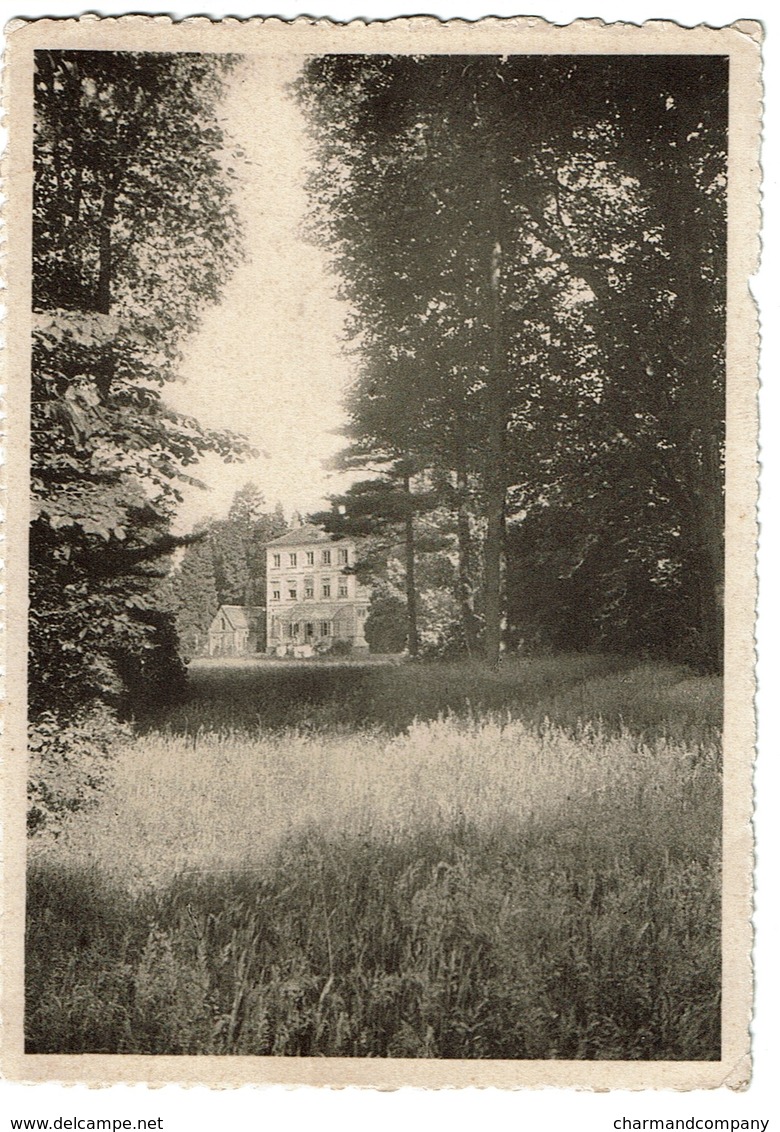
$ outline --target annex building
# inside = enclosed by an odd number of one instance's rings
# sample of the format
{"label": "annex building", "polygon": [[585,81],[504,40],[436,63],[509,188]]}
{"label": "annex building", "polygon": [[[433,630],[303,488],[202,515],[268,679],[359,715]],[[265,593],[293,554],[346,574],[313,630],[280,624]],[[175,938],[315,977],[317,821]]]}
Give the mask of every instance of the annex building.
{"label": "annex building", "polygon": [[357,650],[368,650],[364,629],[369,603],[369,591],[354,575],[344,572],[355,562],[355,542],[348,538],[333,538],[315,525],[305,524],[284,534],[267,544],[267,592],[266,597],[267,641],[266,650],[269,655],[306,657],[325,650],[338,641],[347,643]]}
{"label": "annex building", "polygon": [[225,604],[220,607],[212,621],[208,631],[208,655],[212,657],[245,656],[261,652],[264,646],[265,610],[256,606],[242,606]]}

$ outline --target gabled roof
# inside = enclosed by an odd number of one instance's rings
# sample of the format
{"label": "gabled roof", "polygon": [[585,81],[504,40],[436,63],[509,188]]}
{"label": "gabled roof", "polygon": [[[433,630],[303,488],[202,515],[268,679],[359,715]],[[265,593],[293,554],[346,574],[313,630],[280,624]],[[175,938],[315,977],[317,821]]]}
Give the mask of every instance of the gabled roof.
{"label": "gabled roof", "polygon": [[264,618],[265,610],[259,606],[242,606],[225,604],[220,607],[212,623],[212,627],[220,615],[224,615],[232,629],[251,629],[250,618]]}
{"label": "gabled roof", "polygon": [[267,547],[286,546],[290,547],[344,541],[337,536],[331,536],[321,528],[311,524],[305,524],[289,531],[266,544]]}

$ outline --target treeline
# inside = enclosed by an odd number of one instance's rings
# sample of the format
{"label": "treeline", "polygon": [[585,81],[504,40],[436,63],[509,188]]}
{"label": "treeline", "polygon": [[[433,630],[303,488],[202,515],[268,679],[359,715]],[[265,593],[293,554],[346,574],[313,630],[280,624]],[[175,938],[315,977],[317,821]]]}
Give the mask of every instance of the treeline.
{"label": "treeline", "polygon": [[718,668],[723,648],[723,517],[727,61],[716,56],[566,57],[420,57],[352,55],[311,59],[298,86],[319,161],[311,180],[312,236],[327,250],[352,314],[350,331],[360,370],[348,395],[349,443],[341,464],[365,474],[323,517],[331,529],[367,535],[371,546],[402,546],[408,648],[418,650],[419,566],[425,555],[442,553],[452,565],[451,591],[457,606],[448,636],[495,663],[503,646],[521,640],[571,648],[643,649]]}
{"label": "treeline", "polygon": [[29,712],[33,728],[33,826],[53,808],[76,805],[99,773],[89,763],[110,748],[115,708],[174,690],[181,677],[173,620],[156,600],[161,578],[179,541],[171,531],[175,512],[194,465],[208,451],[234,461],[250,451],[241,437],[208,430],[164,404],[164,388],[175,377],[182,342],[195,328],[205,305],[215,302],[238,257],[239,226],[231,195],[240,154],[232,151],[219,123],[218,106],[232,59],[206,55],[43,50],[36,52],[33,225],[33,310],[29,661]]}
{"label": "treeline", "polygon": [[266,510],[264,496],[256,484],[249,482],[236,493],[226,518],[211,518],[198,525],[193,538],[184,551],[180,561],[162,583],[159,593],[159,604],[173,615],[180,654],[186,660],[203,653],[207,650],[208,629],[218,608],[224,604],[266,607],[266,544],[288,529],[280,503],[271,511]]}

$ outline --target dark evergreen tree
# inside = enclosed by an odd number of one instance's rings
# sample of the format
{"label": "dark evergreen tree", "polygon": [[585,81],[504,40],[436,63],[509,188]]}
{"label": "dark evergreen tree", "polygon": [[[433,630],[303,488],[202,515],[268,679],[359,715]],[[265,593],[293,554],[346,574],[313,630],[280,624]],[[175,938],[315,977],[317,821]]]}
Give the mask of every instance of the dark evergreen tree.
{"label": "dark evergreen tree", "polygon": [[220,604],[217,592],[212,546],[204,529],[199,539],[188,546],[178,567],[166,581],[165,590],[168,606],[174,614],[181,653],[185,660],[203,654],[207,648],[208,630]]}
{"label": "dark evergreen tree", "polygon": [[223,604],[248,605],[265,609],[266,595],[266,544],[288,529],[280,505],[271,512],[264,511],[265,499],[256,484],[248,483],[235,494],[226,519],[208,519],[200,527],[195,538],[190,540],[180,563],[167,577],[160,590],[160,602],[174,613],[183,657],[189,658],[206,653],[208,645],[208,631],[216,611]]}

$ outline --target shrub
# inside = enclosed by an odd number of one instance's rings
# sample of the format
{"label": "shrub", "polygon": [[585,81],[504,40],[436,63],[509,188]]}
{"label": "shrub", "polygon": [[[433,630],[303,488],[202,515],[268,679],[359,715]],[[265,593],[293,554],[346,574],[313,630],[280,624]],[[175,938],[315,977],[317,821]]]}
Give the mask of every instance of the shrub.
{"label": "shrub", "polygon": [[320,642],[315,648],[318,655],[323,657],[334,658],[344,658],[350,656],[353,650],[352,642],[347,640],[335,639],[329,644]]}
{"label": "shrub", "polygon": [[83,709],[67,721],[54,712],[43,712],[30,724],[28,736],[28,804],[27,825],[30,835],[45,829],[56,836],[67,814],[95,806],[98,800],[98,792],[105,783],[111,761],[131,734],[129,726],[120,722],[112,709],[101,704],[90,709]]}
{"label": "shrub", "polygon": [[406,646],[407,628],[406,603],[392,594],[383,592],[372,596],[368,617],[366,619],[364,631],[371,653],[401,653]]}
{"label": "shrub", "polygon": [[115,662],[116,670],[122,681],[123,693],[120,699],[121,710],[127,714],[146,714],[150,709],[173,704],[184,695],[187,683],[187,670],[180,654],[180,645],[173,615],[168,612],[151,608],[136,611],[136,619],[143,626],[147,636],[143,646],[132,654],[127,652],[117,655]]}

